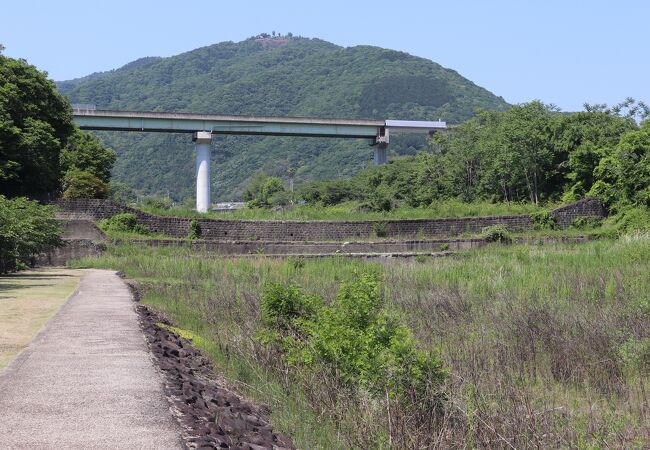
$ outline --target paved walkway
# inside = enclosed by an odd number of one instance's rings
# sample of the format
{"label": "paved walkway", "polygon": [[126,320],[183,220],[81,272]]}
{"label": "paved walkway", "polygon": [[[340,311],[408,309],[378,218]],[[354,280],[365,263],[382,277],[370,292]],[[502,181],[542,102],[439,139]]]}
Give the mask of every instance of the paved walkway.
{"label": "paved walkway", "polygon": [[155,449],[181,448],[180,429],[169,411],[169,406],[163,392],[162,377],[154,367],[141,331],[128,288],[112,271],[90,270],[83,277],[78,289],[34,341],[0,373],[0,449],[29,448],[66,449],[70,448]]}

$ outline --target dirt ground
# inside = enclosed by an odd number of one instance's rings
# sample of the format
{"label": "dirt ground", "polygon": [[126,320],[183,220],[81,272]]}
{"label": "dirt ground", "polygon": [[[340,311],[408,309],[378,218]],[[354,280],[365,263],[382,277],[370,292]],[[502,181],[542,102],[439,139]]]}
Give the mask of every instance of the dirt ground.
{"label": "dirt ground", "polygon": [[48,268],[20,272],[16,274],[0,276],[0,371],[4,368],[7,364],[29,344],[47,322],[58,310],[68,297],[77,287],[83,271],[60,268]]}

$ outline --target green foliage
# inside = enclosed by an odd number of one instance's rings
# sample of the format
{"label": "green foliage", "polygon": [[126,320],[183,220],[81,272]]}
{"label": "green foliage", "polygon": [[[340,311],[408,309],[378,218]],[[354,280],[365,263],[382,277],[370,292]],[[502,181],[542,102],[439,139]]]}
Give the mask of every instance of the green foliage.
{"label": "green foliage", "polygon": [[618,234],[633,233],[637,232],[650,231],[650,208],[640,207],[634,208],[625,208],[613,216],[606,220],[606,224],[612,225]]}
{"label": "green foliage", "polygon": [[23,197],[16,198],[12,200],[0,195],[0,274],[26,267],[24,262],[33,263],[35,257],[54,248],[62,245],[60,224],[54,218],[54,208],[50,206],[44,206]]}
{"label": "green foliage", "polygon": [[135,214],[129,213],[121,213],[115,215],[108,219],[103,219],[98,222],[98,227],[104,231],[110,232],[131,233],[146,235],[150,234],[150,230],[145,226],[138,223]]}
{"label": "green foliage", "polygon": [[161,210],[168,211],[172,209],[173,203],[170,198],[166,197],[154,197],[148,196],[150,197],[144,197],[141,201],[142,206],[149,209],[157,210]]}
{"label": "green foliage", "polygon": [[0,192],[9,196],[20,195],[39,196],[56,191],[59,184],[59,152],[73,132],[72,119],[68,101],[56,91],[54,83],[47,79],[45,73],[40,72],[25,61],[0,55]]}
{"label": "green foliage", "polygon": [[108,186],[108,198],[118,203],[122,204],[126,204],[136,202],[137,198],[137,194],[135,192],[128,184],[117,181],[111,181]]}
{"label": "green foliage", "polygon": [[265,328],[261,335],[267,343],[277,342],[289,364],[304,366],[314,370],[327,369],[344,385],[360,388],[379,398],[388,395],[394,398],[408,399],[419,407],[431,406],[432,402],[439,400],[434,394],[447,375],[437,355],[419,350],[411,331],[402,322],[400,317],[386,308],[377,276],[372,274],[360,274],[352,281],[342,284],[336,299],[330,305],[326,305],[321,298],[306,295],[297,287],[272,284],[267,287],[262,298],[262,318]]}
{"label": "green foliage", "polygon": [[[599,196],[609,203],[617,202],[621,193],[626,192],[632,203],[639,204],[645,200],[649,176],[647,169],[647,131],[636,131],[637,124],[628,117],[619,116],[614,112],[590,111],[560,115],[553,106],[536,101],[512,107],[507,111],[479,111],[476,117],[458,126],[449,138],[437,134],[429,143],[434,152],[393,159],[390,164],[365,169],[349,180],[309,183],[298,190],[305,203],[329,205],[358,198],[367,211],[385,211],[406,207],[432,208],[439,203],[457,199],[464,202],[530,202],[535,204],[557,200],[576,201],[588,193]],[[627,170],[634,176],[629,179],[621,177]]]}
{"label": "green foliage", "polygon": [[357,186],[352,180],[326,180],[306,184],[301,187],[297,194],[301,198],[308,204],[313,205],[332,206],[350,200],[357,200],[363,198]]}
{"label": "green foliage", "polygon": [[[74,127],[69,104],[66,99],[57,92],[54,83],[47,79],[46,73],[41,72],[23,60],[17,60],[0,55],[0,192],[10,196],[23,195],[42,198],[51,195],[57,195],[64,175],[76,174],[73,178],[64,180],[69,190],[71,182],[76,185],[67,196],[89,196],[88,185],[95,182],[78,174],[82,172],[92,174],[105,184],[109,181],[112,167],[115,161],[115,153],[103,147],[98,139]],[[94,191],[93,196],[106,195],[99,190]],[[84,186],[76,187],[83,182]]]}
{"label": "green foliage", "polygon": [[63,198],[73,199],[80,198],[105,198],[108,193],[108,185],[103,181],[92,173],[74,168],[71,169],[65,174],[63,187],[64,187]]}
{"label": "green foliage", "polygon": [[629,372],[635,373],[648,373],[650,370],[650,338],[646,338],[638,339],[630,338],[618,347],[618,357],[624,369]]}
{"label": "green foliage", "polygon": [[623,135],[615,147],[605,152],[594,171],[595,182],[590,190],[590,194],[599,197],[614,210],[626,207],[628,205],[650,207],[650,129],[631,131]]}
{"label": "green foliage", "polygon": [[252,180],[244,192],[244,199],[247,203],[247,206],[253,208],[267,208],[273,206],[284,206],[288,204],[289,200],[286,194],[283,181],[277,177],[268,176],[263,173],[258,173]]}
{"label": "green foliage", "polygon": [[60,154],[60,164],[62,172],[65,173],[73,169],[91,173],[105,183],[109,183],[111,176],[111,171],[116,159],[116,155],[112,150],[105,148],[99,140],[94,136],[77,129],[74,132],[69,138],[67,144],[62,150]]}
{"label": "green foliage", "polygon": [[571,223],[570,227],[574,229],[583,230],[592,230],[600,227],[603,223],[603,219],[599,217],[578,217]]}
{"label": "green foliage", "polygon": [[377,221],[372,224],[372,230],[377,237],[386,237],[388,233],[388,223],[385,221]]}
{"label": "green foliage", "polygon": [[299,270],[305,267],[306,263],[304,257],[300,256],[301,257],[294,258],[290,258],[289,260],[294,270]]}
{"label": "green foliage", "polygon": [[557,226],[557,220],[547,211],[538,211],[540,212],[535,212],[530,215],[532,222],[532,228],[535,230],[554,230]]}
{"label": "green foliage", "polygon": [[[170,57],[141,59],[116,70],[58,84],[60,90],[75,103],[94,103],[99,108],[126,110],[186,111],[221,114],[417,119],[438,118],[456,123],[469,119],[477,108],[504,110],[508,105],[505,101],[450,70],[430,61],[401,52],[368,46],[342,47],[320,40],[294,37],[276,46],[266,46],[254,40],[220,43]],[[287,167],[296,167],[296,182],[352,176],[372,159],[372,151],[365,141],[287,137],[248,137],[226,136],[214,161],[221,175],[216,178],[215,191],[220,199],[240,199],[251,176],[260,170],[288,180]],[[168,188],[178,201],[193,195],[193,156],[186,136],[100,133],[102,140],[120,154],[114,172],[116,178],[150,194],[163,194]],[[399,154],[412,154],[426,148],[425,137],[416,135],[391,137],[390,151]]]}
{"label": "green foliage", "polygon": [[195,219],[193,219],[190,223],[190,227],[189,225],[190,230],[188,234],[188,239],[200,239],[202,235],[202,229],[199,221]]}
{"label": "green foliage", "polygon": [[510,233],[506,226],[502,224],[498,224],[487,227],[482,230],[481,236],[485,241],[490,242],[498,242],[507,244],[512,242],[512,238]]}

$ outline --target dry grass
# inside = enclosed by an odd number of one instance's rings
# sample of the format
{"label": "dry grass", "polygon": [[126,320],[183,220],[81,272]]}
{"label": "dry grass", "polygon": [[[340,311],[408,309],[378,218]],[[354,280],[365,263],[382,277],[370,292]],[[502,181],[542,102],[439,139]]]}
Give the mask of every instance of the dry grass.
{"label": "dry grass", "polygon": [[0,277],[0,370],[5,366],[30,343],[44,325],[56,312],[78,285],[82,271],[66,269],[37,269]]}

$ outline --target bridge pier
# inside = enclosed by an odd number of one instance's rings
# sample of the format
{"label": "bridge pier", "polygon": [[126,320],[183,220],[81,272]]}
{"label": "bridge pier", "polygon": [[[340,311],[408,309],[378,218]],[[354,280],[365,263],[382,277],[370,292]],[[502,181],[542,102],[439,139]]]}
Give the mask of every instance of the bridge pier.
{"label": "bridge pier", "polygon": [[388,144],[382,143],[375,145],[374,150],[374,165],[379,166],[377,165],[382,165],[387,163],[387,148]]}
{"label": "bridge pier", "polygon": [[384,127],[379,127],[375,140],[374,151],[374,164],[376,166],[385,164],[388,162],[387,153],[387,149],[389,142],[389,133],[388,129]]}
{"label": "bridge pier", "polygon": [[193,133],[193,140],[195,144],[196,152],[196,211],[202,213],[207,213],[211,204],[211,165],[210,167],[212,135],[210,131],[201,131]]}

